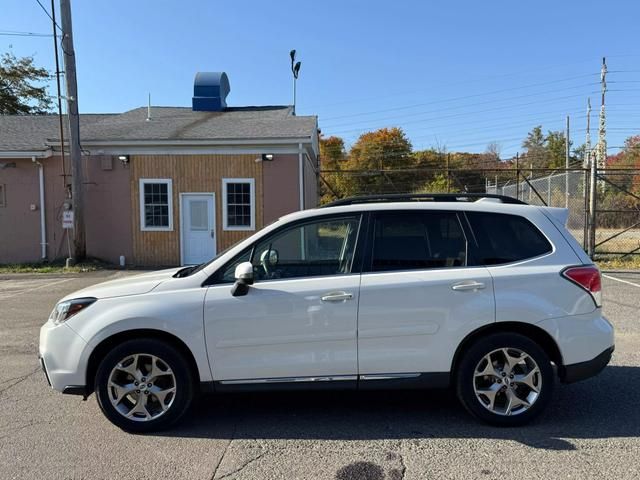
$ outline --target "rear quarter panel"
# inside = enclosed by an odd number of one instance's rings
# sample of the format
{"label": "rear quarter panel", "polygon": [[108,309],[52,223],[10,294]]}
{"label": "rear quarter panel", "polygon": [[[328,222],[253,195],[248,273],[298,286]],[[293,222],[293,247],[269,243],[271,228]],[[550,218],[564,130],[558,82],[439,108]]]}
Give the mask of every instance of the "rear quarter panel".
{"label": "rear quarter panel", "polygon": [[496,266],[489,266],[488,269],[493,278],[496,302],[496,322],[517,321],[535,324],[545,320],[573,315],[583,315],[593,312],[597,307],[589,294],[579,287],[561,276],[562,270],[568,266],[583,264],[581,260],[552,221],[538,209],[529,209],[526,217],[541,230],[553,246],[551,253],[525,261]]}

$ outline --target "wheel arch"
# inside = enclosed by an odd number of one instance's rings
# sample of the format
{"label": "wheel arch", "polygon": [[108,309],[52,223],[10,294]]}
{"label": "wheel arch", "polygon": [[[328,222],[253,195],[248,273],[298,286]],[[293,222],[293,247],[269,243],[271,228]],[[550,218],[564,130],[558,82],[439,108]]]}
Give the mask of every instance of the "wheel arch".
{"label": "wheel arch", "polygon": [[489,335],[497,333],[515,333],[525,336],[538,344],[550,358],[553,363],[557,366],[559,375],[563,370],[563,361],[561,352],[556,342],[551,335],[541,328],[533,324],[521,322],[497,322],[479,328],[468,334],[458,346],[454,355],[451,368],[451,373],[453,377],[457,374],[458,366],[463,353],[468,349],[468,347],[480,339]]}
{"label": "wheel arch", "polygon": [[91,353],[87,364],[86,377],[86,394],[88,395],[94,391],[95,383],[95,378],[99,364],[109,351],[118,345],[128,340],[143,339],[155,339],[165,342],[178,350],[185,358],[194,374],[194,379],[196,386],[200,384],[200,373],[197,363],[193,354],[187,345],[181,339],[174,335],[165,331],[150,329],[132,329],[119,332],[110,336],[103,340],[95,347]]}

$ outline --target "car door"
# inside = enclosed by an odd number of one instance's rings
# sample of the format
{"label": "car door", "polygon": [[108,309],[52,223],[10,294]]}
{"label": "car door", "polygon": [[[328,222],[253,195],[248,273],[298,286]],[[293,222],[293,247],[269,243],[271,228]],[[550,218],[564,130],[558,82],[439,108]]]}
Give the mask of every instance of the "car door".
{"label": "car door", "polygon": [[365,389],[367,381],[393,378],[418,377],[426,373],[449,372],[456,347],[468,333],[495,320],[495,303],[491,277],[486,267],[467,267],[468,244],[463,223],[464,218],[454,211],[414,210],[398,212],[378,212],[373,217],[369,233],[369,246],[361,281],[358,330],[359,374]]}
{"label": "car door", "polygon": [[[354,262],[361,214],[323,217],[296,223],[270,233],[219,270],[219,284],[208,287],[204,309],[207,348],[214,379],[223,384],[240,384],[281,382],[352,381],[355,387],[357,371],[356,327],[360,277],[360,262]],[[252,261],[254,268],[254,282],[246,295],[234,297],[230,294],[235,266],[244,261]]]}

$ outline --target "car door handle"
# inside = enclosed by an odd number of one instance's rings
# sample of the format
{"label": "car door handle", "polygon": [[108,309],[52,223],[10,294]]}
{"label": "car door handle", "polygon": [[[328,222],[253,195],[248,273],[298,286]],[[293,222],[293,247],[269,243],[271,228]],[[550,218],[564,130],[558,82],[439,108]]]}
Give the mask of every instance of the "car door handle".
{"label": "car door handle", "polygon": [[463,281],[452,285],[451,288],[456,291],[479,290],[485,288],[485,284],[481,282],[477,282],[472,280],[470,281]]}
{"label": "car door handle", "polygon": [[323,302],[340,302],[353,299],[353,294],[346,292],[340,291],[338,292],[330,292],[320,297]]}

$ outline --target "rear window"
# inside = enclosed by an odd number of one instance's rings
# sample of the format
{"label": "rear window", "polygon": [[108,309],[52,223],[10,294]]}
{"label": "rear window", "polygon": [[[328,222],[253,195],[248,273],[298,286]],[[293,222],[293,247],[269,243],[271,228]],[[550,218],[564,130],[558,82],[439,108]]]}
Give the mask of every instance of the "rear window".
{"label": "rear window", "polygon": [[466,212],[467,216],[474,234],[477,243],[475,254],[476,263],[483,265],[496,265],[519,261],[543,255],[552,251],[552,246],[546,238],[531,222],[524,218],[516,215],[474,212]]}
{"label": "rear window", "polygon": [[442,268],[464,266],[466,262],[466,239],[456,214],[449,212],[419,212],[403,213],[395,212],[391,214],[378,214],[375,219],[371,270],[376,271],[385,271]]}

